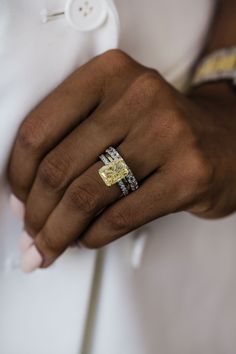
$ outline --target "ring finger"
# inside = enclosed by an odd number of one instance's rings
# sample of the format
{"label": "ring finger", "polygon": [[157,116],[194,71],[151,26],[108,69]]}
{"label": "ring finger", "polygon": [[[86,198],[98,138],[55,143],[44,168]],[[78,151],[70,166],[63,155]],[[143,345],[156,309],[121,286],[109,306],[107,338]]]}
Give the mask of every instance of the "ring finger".
{"label": "ring finger", "polygon": [[103,129],[100,117],[104,115],[104,111],[107,111],[107,107],[98,109],[97,111],[75,129],[43,159],[39,167],[33,184],[26,201],[25,222],[25,228],[31,236],[35,236],[43,226],[47,218],[51,212],[59,202],[63,195],[66,189],[73,180],[78,177],[91,166],[92,166],[97,159],[97,156],[102,153],[107,146],[113,143],[118,144],[123,138],[126,133],[126,129],[117,124],[113,129]]}
{"label": "ring finger", "polygon": [[[48,155],[42,163],[34,183],[27,200],[25,218],[25,229],[33,237],[41,230],[47,219],[52,211],[60,201],[67,187],[96,161],[98,155],[102,153],[108,145],[116,145],[121,140],[128,129],[123,127],[116,126],[112,129],[107,129],[108,132],[112,131],[112,133],[108,133],[94,124],[94,119],[91,118],[83,123],[55,149]],[[157,167],[160,161],[160,156],[153,156],[152,147],[147,146],[145,137],[143,133],[138,131],[134,134],[130,134],[121,144],[118,149],[125,157],[130,165],[131,169],[137,173],[137,177],[141,178],[145,177]]]}
{"label": "ring finger", "polygon": [[[41,230],[37,235],[35,239],[35,244],[44,259],[43,266],[48,266],[73,242],[78,239],[98,213],[116,201],[122,193],[116,184],[110,188],[105,185],[98,173],[99,168],[103,165],[98,161],[79,177],[72,182],[67,189],[64,195],[56,207],[52,212]],[[134,172],[139,181],[145,178],[156,169],[156,163],[148,165],[143,164],[140,160],[140,155],[138,149],[131,148],[127,149],[129,143],[124,141],[118,149],[129,165]],[[130,158],[135,149],[135,155],[132,159]],[[133,169],[132,166],[140,166]],[[142,158],[147,158],[147,155]]]}

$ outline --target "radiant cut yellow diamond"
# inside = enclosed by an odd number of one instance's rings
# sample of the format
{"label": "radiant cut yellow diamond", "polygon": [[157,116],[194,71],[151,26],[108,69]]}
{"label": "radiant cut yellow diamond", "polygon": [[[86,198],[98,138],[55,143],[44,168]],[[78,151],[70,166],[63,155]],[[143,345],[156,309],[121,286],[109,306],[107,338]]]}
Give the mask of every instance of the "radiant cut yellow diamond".
{"label": "radiant cut yellow diamond", "polygon": [[128,167],[123,159],[117,159],[104,166],[99,169],[99,174],[107,186],[111,186],[115,184],[127,176],[129,173]]}

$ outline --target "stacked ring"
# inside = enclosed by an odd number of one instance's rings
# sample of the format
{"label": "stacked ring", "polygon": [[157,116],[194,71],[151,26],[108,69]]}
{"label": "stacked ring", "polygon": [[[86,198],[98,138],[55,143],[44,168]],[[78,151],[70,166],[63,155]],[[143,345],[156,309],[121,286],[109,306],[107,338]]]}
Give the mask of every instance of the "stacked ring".
{"label": "stacked ring", "polygon": [[[128,166],[126,165],[128,169],[128,173],[126,177],[127,180],[129,184],[132,191],[134,191],[138,189],[138,183],[134,175]],[[114,159],[112,160],[120,159],[124,160],[123,159],[119,153],[115,148],[111,147],[110,147],[105,151]]]}
{"label": "stacked ring", "polygon": [[[129,190],[127,186],[126,185],[123,180],[119,180],[118,182],[117,180],[117,183],[121,190],[123,195],[126,196],[129,194]],[[109,165],[112,162],[103,154],[99,156],[100,160],[104,163],[105,166]],[[103,180],[105,179],[102,176]],[[105,181],[106,185],[108,184]]]}
{"label": "stacked ring", "polygon": [[130,191],[134,191],[138,189],[138,183],[130,168],[129,168],[122,157],[116,149],[110,146],[104,153],[99,156],[100,160],[104,163],[104,166],[99,169],[99,173],[102,179],[107,186],[111,186],[117,183],[122,192],[123,196],[127,196]]}

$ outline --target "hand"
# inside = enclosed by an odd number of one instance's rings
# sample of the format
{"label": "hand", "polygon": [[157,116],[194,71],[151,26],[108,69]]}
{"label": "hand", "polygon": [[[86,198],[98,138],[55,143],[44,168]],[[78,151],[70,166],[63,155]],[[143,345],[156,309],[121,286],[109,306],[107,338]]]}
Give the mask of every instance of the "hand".
{"label": "hand", "polygon": [[[121,51],[113,50],[95,58],[75,72],[31,112],[25,119],[18,132],[9,163],[9,180],[14,194],[25,203],[25,229],[33,237],[36,248],[42,256],[41,267],[48,267],[74,241],[78,239],[88,248],[97,248],[105,245],[148,222],[161,216],[175,212],[185,210],[204,217],[216,217],[226,215],[234,211],[236,206],[236,166],[235,162],[236,150],[236,117],[234,100],[209,89],[209,95],[199,89],[192,97],[187,98],[172,87],[155,71],[140,65]],[[120,190],[117,185],[108,188],[97,173],[102,164],[97,158],[110,145],[116,147],[140,182],[140,188],[125,198],[120,198]]]}

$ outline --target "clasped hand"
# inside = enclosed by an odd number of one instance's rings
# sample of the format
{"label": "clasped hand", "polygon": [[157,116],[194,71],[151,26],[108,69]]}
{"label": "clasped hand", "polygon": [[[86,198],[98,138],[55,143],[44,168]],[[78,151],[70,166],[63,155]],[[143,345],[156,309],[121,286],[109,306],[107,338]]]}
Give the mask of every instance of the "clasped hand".
{"label": "clasped hand", "polygon": [[[204,217],[216,217],[226,215],[235,210],[236,202],[235,173],[236,130],[234,106],[230,99],[228,106],[214,95],[198,94],[188,97],[180,93],[164,80],[158,72],[141,65],[119,50],[113,50],[95,58],[77,70],[39,104],[25,119],[19,129],[10,158],[8,172],[9,181],[13,192],[25,205],[24,228],[34,239],[35,245],[43,257],[42,267],[47,267],[57,259],[74,241],[79,239],[83,245],[89,248],[96,248],[106,245],[140,226],[164,215],[185,210]],[[98,171],[102,164],[97,158],[109,146],[114,146],[119,151],[134,173],[140,184],[140,188],[126,197],[120,199],[120,190],[117,185],[107,187],[99,175]]]}

